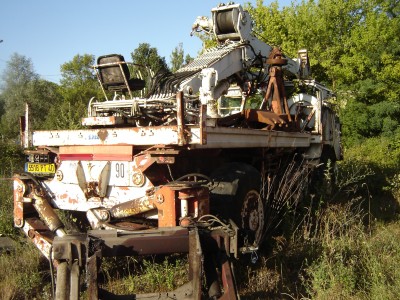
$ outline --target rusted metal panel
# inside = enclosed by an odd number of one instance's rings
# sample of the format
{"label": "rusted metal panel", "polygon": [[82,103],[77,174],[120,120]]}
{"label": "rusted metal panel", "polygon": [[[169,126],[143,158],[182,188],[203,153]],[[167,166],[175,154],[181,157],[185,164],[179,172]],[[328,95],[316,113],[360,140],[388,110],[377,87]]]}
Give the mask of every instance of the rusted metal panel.
{"label": "rusted metal panel", "polygon": [[252,122],[258,122],[266,124],[273,126],[280,126],[286,124],[286,122],[284,119],[280,118],[280,116],[273,112],[262,110],[250,109],[246,109],[244,112],[245,119]]}
{"label": "rusted metal panel", "polygon": [[237,296],[236,287],[234,280],[233,273],[230,264],[229,259],[227,259],[222,263],[221,270],[221,274],[223,290],[224,292],[222,296],[217,299],[221,300],[238,300]]}
{"label": "rusted metal panel", "polygon": [[238,296],[236,288],[235,280],[229,256],[230,249],[229,248],[230,244],[229,242],[230,238],[227,234],[223,232],[218,231],[212,233],[213,237],[217,242],[218,246],[221,251],[225,250],[225,253],[221,253],[220,261],[221,265],[220,268],[223,294],[217,299],[222,300],[237,300]]}
{"label": "rusted metal panel", "polygon": [[[101,129],[71,130],[49,131],[33,131],[33,142],[34,146],[50,146],[95,145],[179,145],[178,126],[159,126],[157,127],[137,127],[123,128]],[[194,135],[198,136],[199,127],[193,127]],[[190,135],[192,129],[188,129]],[[199,141],[193,140],[196,144]]]}
{"label": "rusted metal panel", "polygon": [[23,217],[24,212],[23,197],[25,190],[25,186],[24,182],[20,179],[16,177],[13,178],[14,182],[14,188],[13,192],[14,196],[14,225],[17,227],[22,227],[23,225],[23,221],[24,215]]}
{"label": "rusted metal panel", "polygon": [[206,128],[207,140],[207,145],[191,145],[191,148],[196,149],[227,148],[248,148],[255,147],[278,148],[283,147],[296,148],[309,147],[313,137],[310,133],[298,133],[278,131],[272,131],[238,128],[208,127]]}
{"label": "rusted metal panel", "polygon": [[134,158],[134,160],[135,168],[136,168],[142,172],[144,171],[156,161],[156,158],[152,157],[150,154],[146,153],[145,154],[139,155]]}
{"label": "rusted metal panel", "polygon": [[146,196],[123,203],[119,204],[115,206],[110,209],[110,215],[114,218],[123,218],[147,212],[155,208],[156,207],[153,203],[153,201],[148,197]]}
{"label": "rusted metal panel", "polygon": [[[97,145],[136,145],[140,146],[169,145],[179,145],[178,130],[177,126],[165,126],[161,127],[125,128],[116,129],[88,130],[76,131],[37,131],[33,133],[34,141],[34,145],[39,146],[46,146]],[[309,147],[312,135],[308,133],[290,132],[260,130],[243,128],[221,127],[209,127],[201,128],[198,126],[186,126],[187,143],[191,145],[191,148],[224,148],[265,147]]]}
{"label": "rusted metal panel", "polygon": [[25,220],[24,225],[22,229],[26,235],[35,245],[47,259],[50,259],[50,254],[53,240],[55,236],[44,223],[37,219],[29,218]]}
{"label": "rusted metal panel", "polygon": [[124,119],[120,117],[112,116],[108,116],[106,117],[87,117],[82,119],[82,125],[85,126],[108,126],[123,125],[124,123]]}
{"label": "rusted metal panel", "polygon": [[171,227],[167,228],[152,229],[141,231],[127,231],[123,232],[115,230],[92,230],[88,232],[89,237],[98,238],[104,241],[102,253],[105,256],[113,256],[140,255],[159,254],[182,253],[187,253],[189,249],[189,241],[188,230],[181,227]]}
{"label": "rusted metal panel", "polygon": [[154,198],[154,203],[157,207],[158,211],[158,227],[169,227],[177,225],[177,221],[179,214],[178,205],[181,205],[177,200],[177,192],[169,187],[163,186],[162,188],[156,191]]}
{"label": "rusted metal panel", "polygon": [[191,218],[195,218],[209,213],[209,193],[208,188],[201,187],[189,188],[184,184],[180,185],[172,185],[164,186],[155,192],[154,199],[154,204],[156,205],[158,212],[158,227],[165,227],[176,226],[182,218],[190,217]]}

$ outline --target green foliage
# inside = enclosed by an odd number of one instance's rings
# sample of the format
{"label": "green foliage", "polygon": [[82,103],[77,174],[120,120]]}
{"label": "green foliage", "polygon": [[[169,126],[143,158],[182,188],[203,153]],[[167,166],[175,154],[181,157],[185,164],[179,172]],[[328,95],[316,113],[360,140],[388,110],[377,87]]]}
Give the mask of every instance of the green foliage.
{"label": "green foliage", "polygon": [[47,119],[44,125],[46,129],[74,129],[81,128],[81,118],[87,115],[87,106],[91,97],[104,98],[100,88],[92,67],[93,67],[95,60],[94,56],[88,54],[80,55],[78,54],[69,62],[64,63],[61,67],[62,78],[60,82],[61,84],[59,88],[60,94],[59,100],[57,105],[51,105],[48,114]]}
{"label": "green foliage", "polygon": [[162,71],[168,71],[168,67],[164,57],[160,57],[156,48],[152,47],[147,43],[141,43],[131,54],[133,63],[136,64],[147,66],[155,73]]}
{"label": "green foliage", "polygon": [[55,106],[59,98],[58,88],[56,84],[40,79],[34,70],[31,60],[15,52],[7,63],[7,67],[3,74],[4,85],[0,100],[2,100],[2,104],[1,127],[0,132],[3,138],[10,138],[14,140],[18,137],[19,129],[19,117],[25,114],[25,103],[28,103],[30,108],[30,118],[33,128],[41,130],[46,119],[45,117],[49,111],[50,107],[47,103],[54,103]]}
{"label": "green foliage", "polygon": [[3,177],[0,177],[0,191],[1,195],[0,198],[0,236],[13,236],[17,234],[17,230],[13,226],[14,222],[13,217],[13,204],[12,181]]}
{"label": "green foliage", "polygon": [[194,59],[188,54],[185,57],[184,52],[183,45],[181,42],[173,51],[170,56],[171,72],[175,72],[183,66],[189,63]]}
{"label": "green foliage", "polygon": [[193,61],[195,59],[188,54],[185,56],[184,65],[186,65]]}
{"label": "green foliage", "polygon": [[13,226],[13,194],[12,177],[15,172],[23,170],[24,157],[21,148],[17,145],[4,142],[0,142],[0,164],[1,168],[0,171],[0,234],[3,235],[11,236],[16,234],[16,230]]}
{"label": "green foliage", "polygon": [[352,145],[366,137],[385,136],[390,136],[392,132],[399,128],[400,70],[400,19],[397,13],[400,8],[400,4],[389,0],[380,1],[376,0],[372,1],[357,0],[343,1],[329,0],[293,2],[291,6],[281,8],[276,1],[265,7],[262,0],[258,0],[255,7],[247,6],[255,22],[254,32],[262,40],[271,45],[280,46],[287,55],[293,57],[297,57],[297,50],[304,48],[308,49],[311,63],[312,76],[330,86],[338,95],[337,99],[341,106],[341,116],[346,145]]}
{"label": "green foliage", "polygon": [[[161,74],[168,73],[169,69],[164,57],[160,57],[156,48],[152,47],[147,43],[141,43],[131,54],[133,64],[137,64],[131,70],[131,74],[137,74],[136,77],[142,77],[146,82],[146,86],[145,91],[148,92],[153,87],[151,86],[154,82],[154,79],[157,74]],[[173,53],[171,55],[171,60],[174,55],[179,55],[179,52]],[[174,64],[180,63],[177,57],[178,61],[172,62]],[[138,95],[142,92],[136,91],[135,94]],[[178,47],[175,51],[179,51]]]}
{"label": "green foliage", "polygon": [[22,170],[24,161],[24,158],[22,148],[18,145],[13,143],[9,143],[5,141],[0,141],[0,153],[3,155],[0,155],[0,164],[1,168],[0,171],[0,176],[11,177],[14,172]]}
{"label": "green foliage", "polygon": [[184,54],[183,45],[181,42],[173,51],[171,54],[170,58],[171,62],[171,72],[175,72],[183,65],[184,61]]}
{"label": "green foliage", "polygon": [[57,129],[61,130],[70,129],[68,130],[78,129],[82,128],[81,121],[82,117],[86,116],[87,105],[82,100],[76,103],[72,103],[68,101],[63,101],[59,106],[53,107],[49,110],[48,118],[45,124],[45,129],[51,130]]}
{"label": "green foliage", "polygon": [[43,269],[40,255],[36,248],[31,244],[24,243],[23,245],[16,244],[17,247],[9,253],[0,254],[0,276],[0,298],[5,300],[18,299],[51,299],[50,285],[45,283],[48,276],[48,271]]}

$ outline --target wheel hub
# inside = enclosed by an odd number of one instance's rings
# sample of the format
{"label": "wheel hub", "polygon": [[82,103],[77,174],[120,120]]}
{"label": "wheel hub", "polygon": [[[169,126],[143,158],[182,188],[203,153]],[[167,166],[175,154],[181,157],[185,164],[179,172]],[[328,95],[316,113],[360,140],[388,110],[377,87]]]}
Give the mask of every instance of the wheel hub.
{"label": "wheel hub", "polygon": [[251,244],[259,244],[260,240],[261,240],[264,226],[264,210],[261,197],[257,191],[252,190],[247,193],[243,202],[241,213],[241,225],[245,232],[247,232],[247,241]]}

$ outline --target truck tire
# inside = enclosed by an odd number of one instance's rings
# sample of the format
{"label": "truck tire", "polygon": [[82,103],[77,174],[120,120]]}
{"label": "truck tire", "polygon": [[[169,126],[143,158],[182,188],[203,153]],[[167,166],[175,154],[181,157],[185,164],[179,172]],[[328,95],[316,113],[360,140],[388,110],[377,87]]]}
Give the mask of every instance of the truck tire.
{"label": "truck tire", "polygon": [[239,228],[239,247],[258,247],[263,236],[264,228],[265,208],[262,200],[260,196],[261,179],[261,175],[259,171],[250,165],[243,163],[234,162],[225,165],[213,172],[210,177],[212,178],[214,188],[210,188],[210,204],[211,212],[221,217],[226,220],[232,219]]}

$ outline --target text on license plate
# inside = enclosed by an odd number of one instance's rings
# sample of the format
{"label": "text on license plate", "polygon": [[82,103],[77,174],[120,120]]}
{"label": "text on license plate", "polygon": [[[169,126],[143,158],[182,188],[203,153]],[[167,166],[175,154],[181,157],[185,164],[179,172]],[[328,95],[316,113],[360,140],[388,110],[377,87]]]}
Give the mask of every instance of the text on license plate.
{"label": "text on license plate", "polygon": [[50,174],[55,173],[55,164],[49,164],[31,163],[26,163],[25,166],[25,171],[32,173],[46,174]]}

